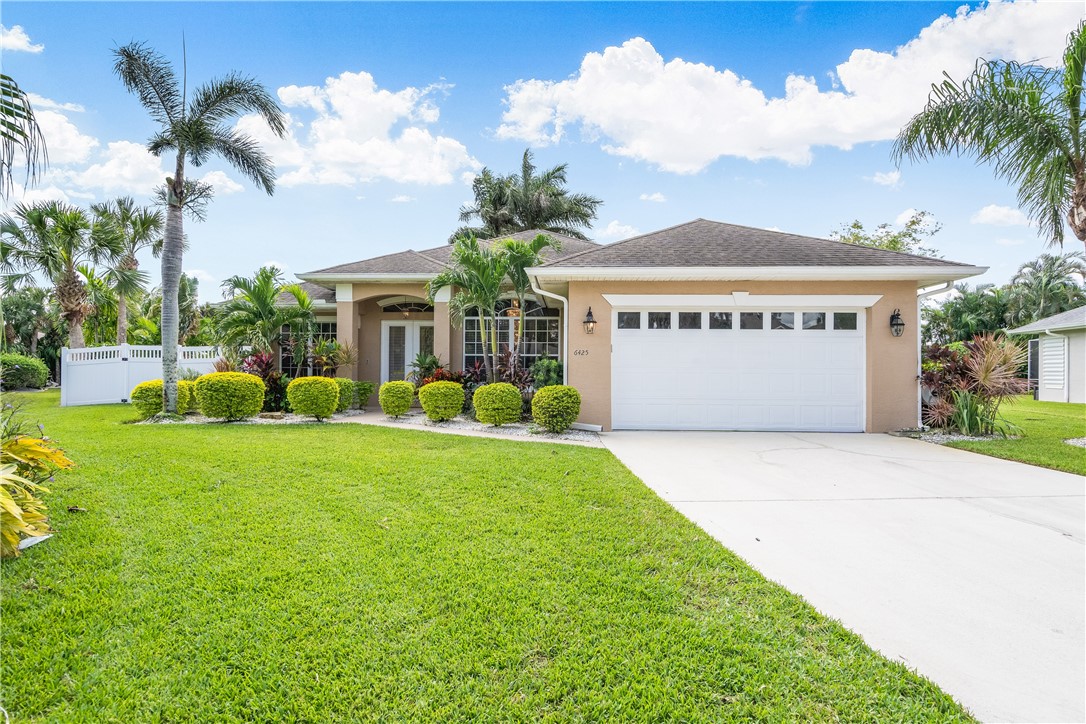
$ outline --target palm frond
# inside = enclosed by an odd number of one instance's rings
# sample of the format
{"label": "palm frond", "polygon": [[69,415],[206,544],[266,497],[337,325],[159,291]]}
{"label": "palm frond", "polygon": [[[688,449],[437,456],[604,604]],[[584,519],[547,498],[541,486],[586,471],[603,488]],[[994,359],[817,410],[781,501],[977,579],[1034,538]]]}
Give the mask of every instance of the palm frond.
{"label": "palm frond", "polygon": [[194,92],[192,101],[189,106],[189,117],[200,120],[206,126],[213,127],[247,113],[254,112],[259,114],[277,136],[282,137],[286,132],[285,117],[274,97],[265,87],[253,78],[235,72],[201,86]]}
{"label": "palm frond", "polygon": [[114,72],[129,91],[134,93],[154,120],[163,126],[170,126],[184,117],[184,99],[172,66],[165,57],[151,49],[143,43],[133,42],[114,50]]}

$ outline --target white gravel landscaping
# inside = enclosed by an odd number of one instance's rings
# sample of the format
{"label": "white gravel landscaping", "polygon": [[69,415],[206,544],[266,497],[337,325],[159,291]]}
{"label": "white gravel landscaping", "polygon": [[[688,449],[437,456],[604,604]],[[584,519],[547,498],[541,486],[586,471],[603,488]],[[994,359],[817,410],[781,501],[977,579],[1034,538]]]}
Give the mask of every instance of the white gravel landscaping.
{"label": "white gravel landscaping", "polygon": [[1080,447],[1086,448],[1086,436],[1081,438],[1068,439],[1063,442],[1068,444]]}
{"label": "white gravel landscaping", "polygon": [[[568,430],[562,433],[550,433],[533,423],[514,423],[500,426],[486,425],[462,415],[446,422],[431,422],[421,410],[412,410],[398,418],[392,418],[379,413],[370,413],[368,417],[380,418],[382,424],[420,428],[440,432],[463,431],[497,437],[527,437],[534,440],[575,442],[594,445],[599,443],[599,436],[595,432],[580,430]],[[368,420],[357,420],[357,422],[368,422]]]}
{"label": "white gravel landscaping", "polygon": [[[178,419],[168,418],[157,419],[153,418],[141,421],[135,424],[228,424],[233,425],[256,424],[314,424],[318,422],[312,417],[298,415],[291,413],[281,413],[281,417],[271,417],[271,415],[279,415],[279,413],[260,413],[268,417],[259,416],[238,421],[227,422],[222,420],[209,418],[199,413],[188,413]],[[332,417],[323,422],[347,421],[351,418],[363,415],[366,411],[354,409],[339,413],[334,413]]]}

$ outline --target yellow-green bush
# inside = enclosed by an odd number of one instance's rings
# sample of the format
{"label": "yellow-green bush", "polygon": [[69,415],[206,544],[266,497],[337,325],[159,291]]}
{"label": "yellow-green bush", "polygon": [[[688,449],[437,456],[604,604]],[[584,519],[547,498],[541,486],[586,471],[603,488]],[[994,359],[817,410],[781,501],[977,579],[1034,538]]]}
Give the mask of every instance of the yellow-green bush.
{"label": "yellow-green bush", "polygon": [[386,415],[393,417],[399,417],[409,410],[414,398],[415,388],[412,383],[405,381],[391,381],[383,384],[379,390],[379,404]]}
{"label": "yellow-green bush", "polygon": [[243,419],[257,415],[263,408],[265,385],[259,377],[247,373],[237,372],[216,372],[200,376],[195,383],[195,395],[200,411],[208,417],[231,421]]}
{"label": "yellow-green bush", "polygon": [[355,392],[355,382],[348,378],[337,377],[334,380],[338,387],[338,400],[335,411],[340,412],[346,411],[351,406]]}
{"label": "yellow-green bush", "polygon": [[355,404],[357,408],[364,409],[367,405],[370,398],[377,388],[375,383],[368,381],[359,381],[355,383]]}
{"label": "yellow-green bush", "polygon": [[446,421],[451,419],[461,412],[464,405],[465,395],[462,384],[450,381],[437,381],[426,384],[419,389],[418,394],[421,405],[427,416],[431,421]]}
{"label": "yellow-green bush", "polygon": [[41,388],[46,385],[49,375],[48,368],[39,358],[13,353],[0,354],[0,389],[9,390],[27,388]]}
{"label": "yellow-green bush", "polygon": [[571,386],[559,385],[551,385],[539,389],[535,394],[532,401],[532,414],[535,422],[550,432],[555,433],[564,432],[576,421],[580,413],[581,399],[578,391]]}
{"label": "yellow-green bush", "polygon": [[337,409],[340,397],[340,387],[335,379],[320,376],[295,378],[287,387],[287,398],[293,412],[297,414],[315,417],[318,421],[330,417]]}
{"label": "yellow-green bush", "polygon": [[[163,382],[160,378],[140,383],[131,391],[129,399],[139,415],[141,419],[146,419],[163,411],[162,397],[163,393]],[[182,414],[196,409],[195,384],[192,380],[178,380],[177,413]]]}
{"label": "yellow-green bush", "polygon": [[475,409],[477,420],[483,423],[498,426],[519,421],[522,414],[522,396],[518,389],[510,383],[499,383],[486,384],[477,388],[473,396],[473,405]]}

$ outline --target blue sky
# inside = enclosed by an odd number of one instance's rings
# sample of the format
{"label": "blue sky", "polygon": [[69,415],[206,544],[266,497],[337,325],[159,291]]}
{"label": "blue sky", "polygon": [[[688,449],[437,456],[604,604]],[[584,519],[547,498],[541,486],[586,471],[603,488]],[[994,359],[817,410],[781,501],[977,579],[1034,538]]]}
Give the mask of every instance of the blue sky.
{"label": "blue sky", "polygon": [[[933,242],[947,258],[993,268],[983,280],[1001,282],[1045,248],[1017,208],[1013,190],[965,158],[894,167],[889,154],[894,131],[920,107],[943,69],[964,76],[979,55],[1058,63],[1065,37],[1082,13],[1082,3],[794,3],[600,4],[109,3],[3,3],[3,70],[35,95],[53,162],[51,172],[26,199],[61,198],[81,205],[127,193],[142,199],[173,163],[141,150],[154,125],[111,73],[111,48],[142,40],[180,63],[183,30],[191,85],[233,69],[254,75],[277,94],[293,121],[289,140],[267,141],[281,178],[274,198],[265,196],[225,164],[213,162],[188,174],[215,182],[218,194],[206,222],[186,226],[191,245],[184,267],[202,280],[202,298],[218,299],[218,281],[274,261],[291,274],[407,248],[438,246],[456,226],[458,207],[470,198],[470,178],[481,166],[512,172],[529,146],[541,167],[568,161],[570,187],[605,200],[593,237],[605,243],[699,217],[820,236],[857,217],[870,227],[903,218],[910,209],[928,210],[943,227]],[[241,123],[261,138],[267,133],[252,118]],[[154,260],[143,264],[157,278]]]}

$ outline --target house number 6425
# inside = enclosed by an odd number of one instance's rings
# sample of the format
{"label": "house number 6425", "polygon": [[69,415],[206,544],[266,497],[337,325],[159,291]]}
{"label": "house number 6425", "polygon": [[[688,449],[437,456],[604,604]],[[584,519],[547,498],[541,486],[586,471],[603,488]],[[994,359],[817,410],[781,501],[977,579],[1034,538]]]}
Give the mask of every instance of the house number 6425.
{"label": "house number 6425", "polygon": [[575,349],[574,352],[574,356],[586,356],[590,353],[588,349]]}

